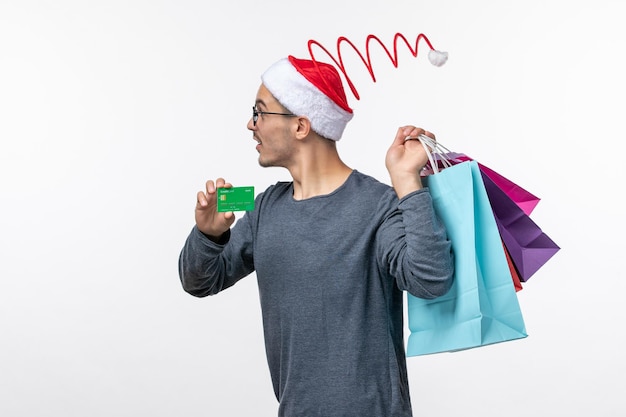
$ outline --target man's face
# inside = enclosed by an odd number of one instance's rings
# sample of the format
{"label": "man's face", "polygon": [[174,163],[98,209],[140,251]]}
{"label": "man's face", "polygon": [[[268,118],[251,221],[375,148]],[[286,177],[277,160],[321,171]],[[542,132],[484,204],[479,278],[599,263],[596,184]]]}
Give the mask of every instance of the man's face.
{"label": "man's face", "polygon": [[[255,124],[252,117],[247,124],[247,128],[253,132],[253,139],[258,142],[256,148],[259,153],[259,164],[264,167],[278,166],[287,168],[293,163],[295,154],[294,141],[290,132],[290,122],[293,122],[293,118],[284,114],[289,114],[272,95],[263,84],[261,85],[256,96],[255,105],[256,109],[259,113]],[[263,112],[279,113],[277,114],[264,114]]]}

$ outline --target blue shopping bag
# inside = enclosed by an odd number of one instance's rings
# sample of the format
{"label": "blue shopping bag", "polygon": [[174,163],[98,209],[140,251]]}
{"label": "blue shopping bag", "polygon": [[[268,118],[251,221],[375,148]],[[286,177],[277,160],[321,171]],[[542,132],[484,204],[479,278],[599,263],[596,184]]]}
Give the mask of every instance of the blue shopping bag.
{"label": "blue shopping bag", "polygon": [[446,295],[431,300],[418,298],[407,293],[409,336],[407,346],[407,356],[413,356],[461,350],[527,337],[523,318],[501,239],[477,162],[467,161],[446,168],[426,177],[436,212],[447,228],[455,256],[455,274],[453,286]]}

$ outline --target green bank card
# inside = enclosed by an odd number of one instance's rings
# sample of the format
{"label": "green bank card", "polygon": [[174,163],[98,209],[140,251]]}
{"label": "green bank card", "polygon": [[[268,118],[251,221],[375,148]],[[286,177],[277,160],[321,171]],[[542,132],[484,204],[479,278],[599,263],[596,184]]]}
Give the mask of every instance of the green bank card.
{"label": "green bank card", "polygon": [[245,187],[217,188],[217,212],[250,211],[254,209],[254,186],[247,186]]}

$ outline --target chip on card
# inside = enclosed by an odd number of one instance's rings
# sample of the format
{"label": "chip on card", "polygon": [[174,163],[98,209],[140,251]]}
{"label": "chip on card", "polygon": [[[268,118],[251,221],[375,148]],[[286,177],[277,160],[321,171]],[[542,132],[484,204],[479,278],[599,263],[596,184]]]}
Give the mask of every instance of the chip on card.
{"label": "chip on card", "polygon": [[244,187],[218,188],[217,191],[217,212],[223,212],[248,211],[254,210],[254,186],[246,186]]}

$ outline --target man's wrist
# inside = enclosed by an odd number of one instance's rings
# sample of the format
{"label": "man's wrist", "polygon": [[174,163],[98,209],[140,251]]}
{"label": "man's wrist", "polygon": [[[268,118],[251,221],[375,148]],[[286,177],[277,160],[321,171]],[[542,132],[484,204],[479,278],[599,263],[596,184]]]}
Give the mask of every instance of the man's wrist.
{"label": "man's wrist", "polygon": [[206,233],[198,228],[196,229],[204,236],[213,242],[220,245],[223,245],[228,242],[228,241],[230,237],[230,229],[217,236],[212,234]]}
{"label": "man's wrist", "polygon": [[408,178],[392,178],[392,185],[399,199],[400,199],[411,193],[419,190],[423,188],[423,185],[419,176]]}

